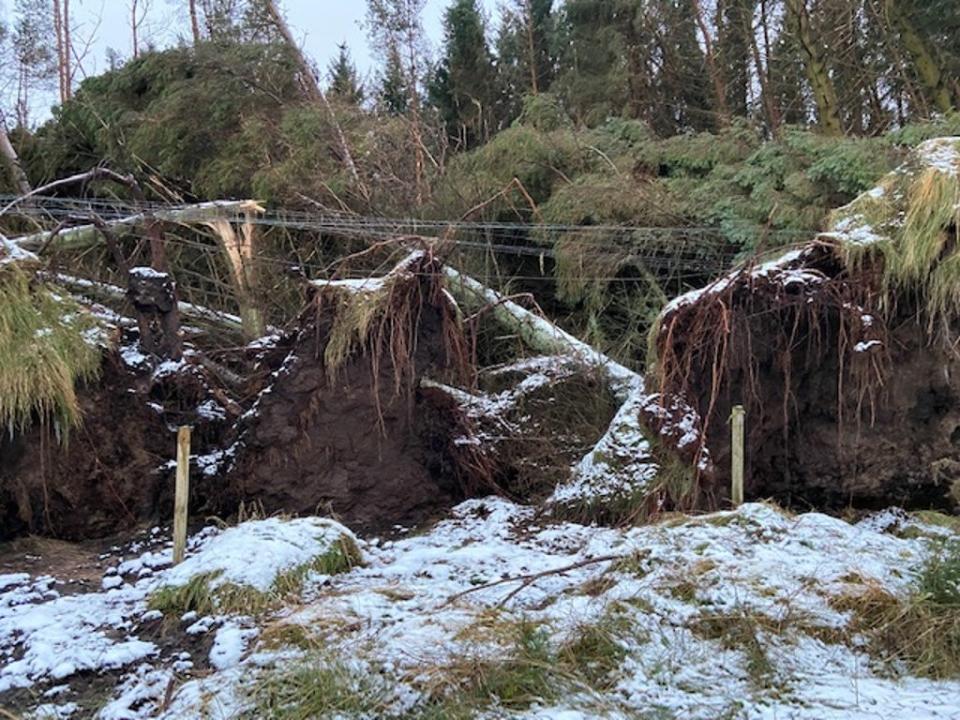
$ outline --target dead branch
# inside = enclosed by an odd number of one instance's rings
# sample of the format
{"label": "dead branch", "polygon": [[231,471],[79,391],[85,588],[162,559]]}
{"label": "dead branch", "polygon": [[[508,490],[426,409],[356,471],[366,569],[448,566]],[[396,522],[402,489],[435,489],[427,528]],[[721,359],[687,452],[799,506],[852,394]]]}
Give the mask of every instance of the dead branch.
{"label": "dead branch", "polygon": [[449,597],[439,608],[448,606],[457,600],[468,595],[505,584],[519,581],[521,585],[513,590],[498,603],[498,607],[501,607],[520,592],[544,577],[560,574],[591,565],[625,559],[629,555],[621,554],[615,554],[596,557],[570,564],[562,567],[514,577],[501,579],[484,585],[473,587]]}

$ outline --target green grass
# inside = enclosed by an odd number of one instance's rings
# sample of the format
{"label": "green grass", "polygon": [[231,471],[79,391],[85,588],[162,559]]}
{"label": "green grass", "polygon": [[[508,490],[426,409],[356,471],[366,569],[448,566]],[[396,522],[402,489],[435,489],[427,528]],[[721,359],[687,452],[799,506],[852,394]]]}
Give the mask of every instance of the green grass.
{"label": "green grass", "polygon": [[261,673],[254,684],[251,693],[252,708],[241,716],[247,720],[266,718],[273,720],[305,720],[342,717],[377,718],[384,717],[387,697],[383,683],[375,681],[372,675],[351,668],[342,663],[314,655],[288,665],[279,671]]}
{"label": "green grass", "polygon": [[934,679],[960,679],[960,568],[960,542],[953,541],[934,548],[921,570],[914,591],[906,596],[897,596],[877,586],[868,586],[864,591],[839,597],[832,602],[835,608],[853,613],[852,630],[865,636],[875,657],[889,664],[892,670],[905,666],[911,674]]}
{"label": "green grass", "polygon": [[941,606],[953,608],[960,610],[960,540],[952,540],[933,552],[920,574],[919,589],[923,596],[931,602]]}
{"label": "green grass", "polygon": [[347,572],[362,563],[361,553],[353,539],[344,535],[334,542],[328,551],[307,562],[278,574],[269,590],[261,591],[253,587],[231,583],[213,584],[222,571],[197,575],[184,585],[176,586],[164,586],[153,592],[148,601],[149,609],[161,611],[166,617],[179,617],[188,612],[193,611],[201,615],[207,615],[217,612],[248,615],[258,615],[278,607],[285,601],[300,595],[307,577],[311,573],[333,575]]}
{"label": "green grass", "polygon": [[96,328],[98,322],[74,301],[33,280],[29,274],[13,266],[0,268],[0,427],[9,432],[24,431],[33,421],[52,422],[63,434],[81,421],[81,413],[76,392],[76,383],[94,379],[99,372],[101,353],[85,336]]}

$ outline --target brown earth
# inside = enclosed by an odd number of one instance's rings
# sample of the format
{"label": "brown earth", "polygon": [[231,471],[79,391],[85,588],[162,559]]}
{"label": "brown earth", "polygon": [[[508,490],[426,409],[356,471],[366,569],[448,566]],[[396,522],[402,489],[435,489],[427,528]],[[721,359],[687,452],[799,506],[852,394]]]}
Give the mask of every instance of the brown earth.
{"label": "brown earth", "polygon": [[[880,295],[867,276],[849,277],[827,247],[814,247],[789,268],[758,277],[745,273],[722,293],[704,297],[665,316],[658,353],[671,359],[665,374],[649,382],[653,388],[659,380],[671,396],[695,408],[707,424],[705,446],[711,462],[701,479],[709,496],[727,497],[730,475],[730,415],[733,404],[746,406],[746,497],[770,497],[801,508],[884,507],[894,504],[915,508],[951,508],[958,500],[950,494],[960,476],[960,358],[943,335],[931,336],[914,303],[908,297],[889,315],[875,305]],[[797,282],[797,268],[821,277],[817,282]],[[946,334],[956,339],[956,327]]]}
{"label": "brown earth", "polygon": [[28,431],[12,439],[6,433],[0,441],[0,541],[29,533],[70,540],[103,536],[135,526],[142,521],[168,518],[172,508],[172,471],[164,466],[175,457],[175,435],[170,428],[181,422],[195,424],[194,447],[199,451],[223,432],[217,423],[199,422],[192,410],[207,393],[199,370],[188,366],[185,370],[154,381],[149,372],[136,374],[124,365],[117,352],[106,353],[99,380],[78,390],[83,421],[60,443],[51,428],[37,423]]}
{"label": "brown earth", "polygon": [[[382,358],[374,391],[371,361],[367,352],[353,356],[332,380],[322,360],[327,334],[326,327],[317,332],[311,328],[301,332],[282,371],[241,430],[240,460],[226,479],[221,505],[228,507],[254,503],[270,514],[279,511],[296,514],[332,513],[354,529],[385,530],[397,524],[410,525],[429,517],[463,498],[463,488],[458,484],[445,449],[453,420],[408,382],[396,392],[394,364],[388,356]],[[435,307],[422,308],[413,363],[415,380],[428,369],[441,371],[449,366],[441,338],[441,319]]]}

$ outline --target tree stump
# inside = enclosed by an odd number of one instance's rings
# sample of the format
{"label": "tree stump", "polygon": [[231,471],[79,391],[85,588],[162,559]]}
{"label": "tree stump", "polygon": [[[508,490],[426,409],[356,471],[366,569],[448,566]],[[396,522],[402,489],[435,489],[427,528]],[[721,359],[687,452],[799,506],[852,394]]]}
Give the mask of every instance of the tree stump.
{"label": "tree stump", "polygon": [[172,360],[180,360],[182,355],[179,318],[175,284],[169,274],[155,270],[149,267],[136,267],[129,270],[128,285],[128,297],[135,309],[139,327],[141,348],[145,353]]}

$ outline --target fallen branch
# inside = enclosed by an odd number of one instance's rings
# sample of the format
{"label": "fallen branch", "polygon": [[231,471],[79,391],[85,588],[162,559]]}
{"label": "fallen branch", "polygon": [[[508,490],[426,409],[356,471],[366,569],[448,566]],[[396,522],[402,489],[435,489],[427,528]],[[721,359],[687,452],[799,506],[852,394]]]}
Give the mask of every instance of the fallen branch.
{"label": "fallen branch", "polygon": [[77,184],[84,184],[98,180],[107,179],[129,187],[135,184],[135,180],[130,176],[125,176],[103,167],[97,167],[88,171],[54,181],[25,193],[15,198],[0,210],[0,216],[4,215],[17,205],[29,199],[61,187]]}
{"label": "fallen branch", "polygon": [[451,596],[439,607],[442,608],[467,595],[509,583],[520,581],[521,585],[513,590],[498,603],[498,607],[502,607],[520,592],[533,584],[538,580],[551,575],[560,574],[594,564],[611,561],[621,560],[629,556],[622,554],[606,555],[588,559],[561,567],[530,574],[507,578],[471,588]]}

